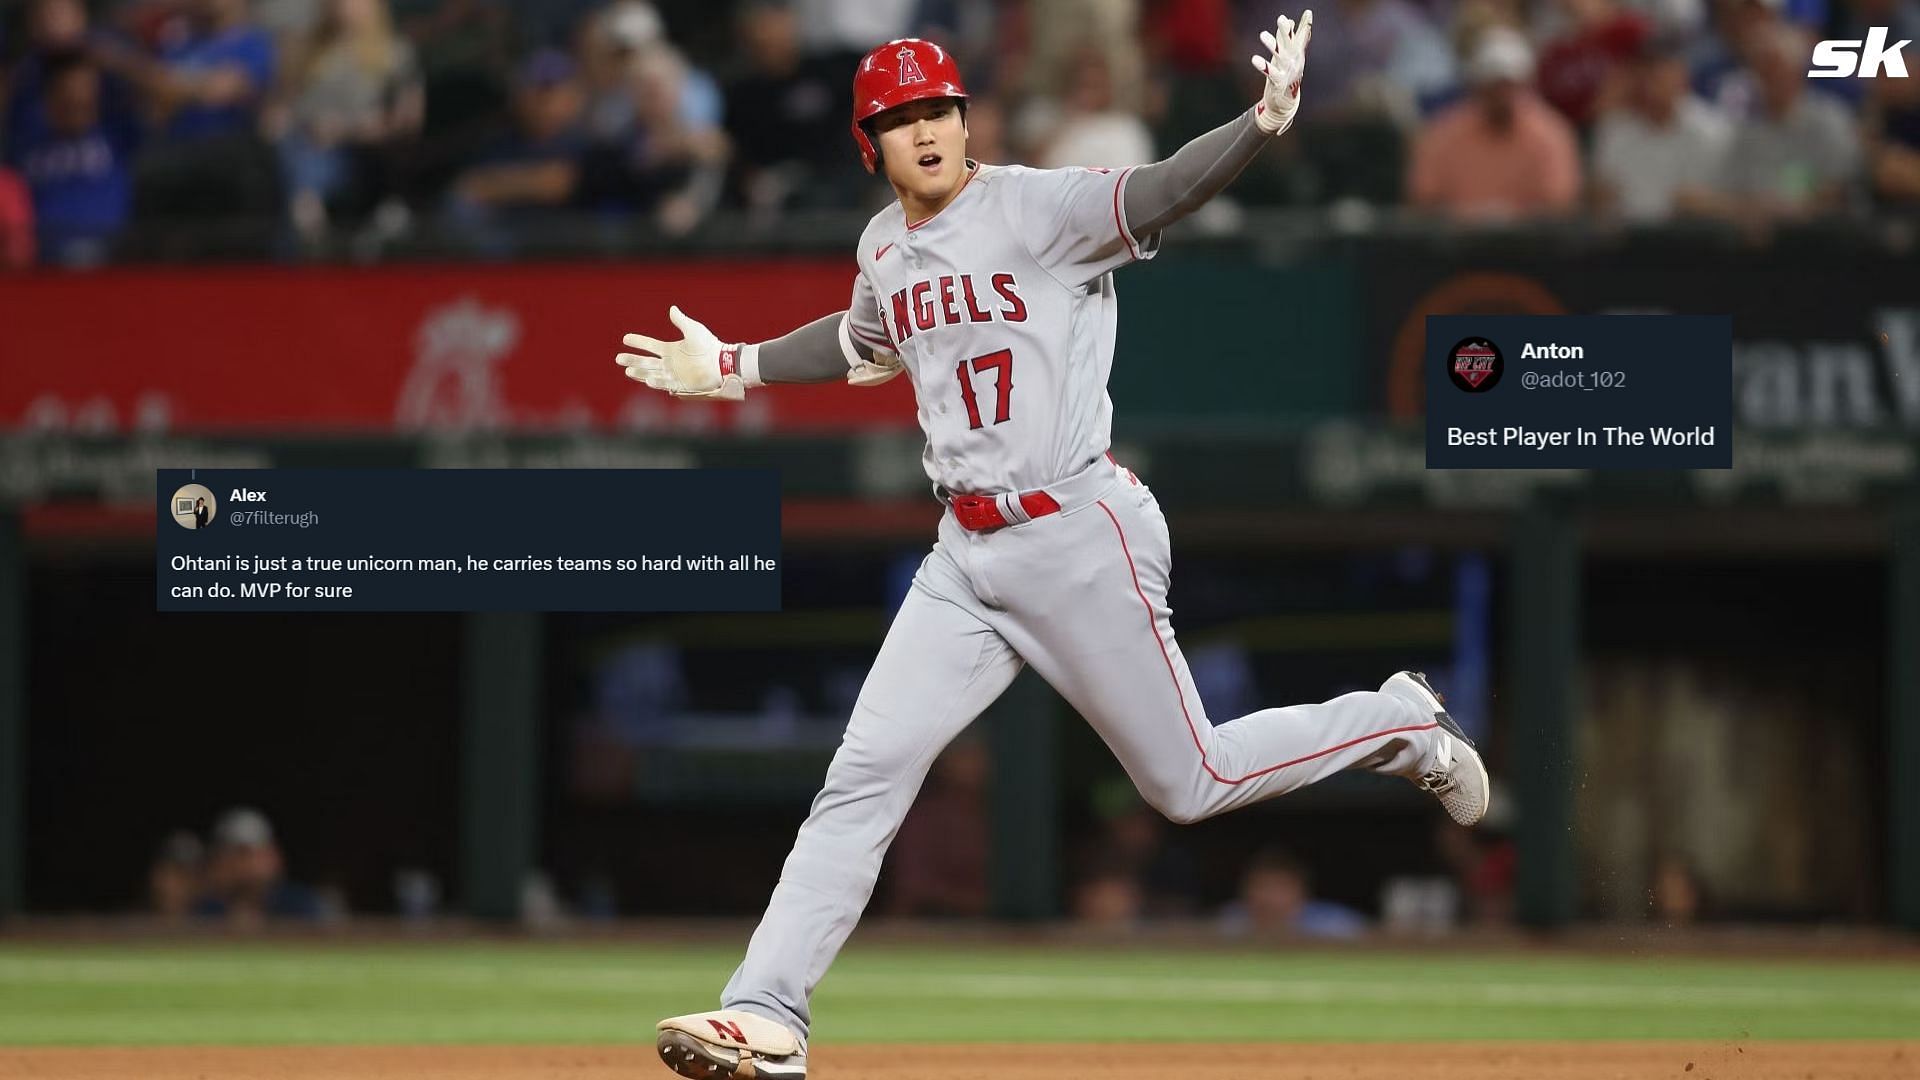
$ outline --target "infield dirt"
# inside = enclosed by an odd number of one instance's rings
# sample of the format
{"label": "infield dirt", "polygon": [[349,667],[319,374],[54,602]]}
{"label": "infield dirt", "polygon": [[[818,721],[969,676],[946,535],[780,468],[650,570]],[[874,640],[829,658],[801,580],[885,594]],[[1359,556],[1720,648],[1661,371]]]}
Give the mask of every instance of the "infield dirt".
{"label": "infield dirt", "polygon": [[[1163,1080],[1191,1075],[1240,1080],[1636,1080],[1913,1080],[1920,1075],[1920,1042],[1495,1042],[1420,1044],[1349,1044],[865,1045],[819,1048],[812,1061],[813,1080]],[[671,1077],[648,1045],[600,1047],[189,1047],[92,1049],[0,1049],[0,1080],[648,1080]]]}

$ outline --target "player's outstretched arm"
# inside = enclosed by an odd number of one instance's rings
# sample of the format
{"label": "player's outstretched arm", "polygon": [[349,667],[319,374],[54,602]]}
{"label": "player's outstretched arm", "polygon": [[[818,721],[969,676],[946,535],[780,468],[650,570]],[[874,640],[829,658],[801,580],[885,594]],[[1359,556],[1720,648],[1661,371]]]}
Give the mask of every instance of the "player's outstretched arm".
{"label": "player's outstretched arm", "polygon": [[847,336],[844,311],[826,316],[783,336],[764,343],[723,343],[703,324],[682,313],[676,306],[669,309],[669,319],[683,336],[673,342],[638,333],[626,334],[623,342],[638,352],[617,354],[616,360],[629,378],[677,397],[741,401],[749,388],[777,382],[818,382],[844,379],[857,386],[877,385],[899,373],[897,356],[864,346]]}
{"label": "player's outstretched arm", "polygon": [[768,383],[809,383],[843,379],[856,386],[872,386],[886,381],[899,373],[899,357],[891,351],[878,349],[855,338],[850,332],[847,312],[837,312],[803,326],[779,338],[744,348],[752,350],[754,365],[760,379]]}
{"label": "player's outstretched arm", "polygon": [[1135,169],[1128,179],[1125,194],[1127,222],[1134,237],[1142,241],[1199,208],[1225,188],[1247,166],[1272,137],[1289,128],[1297,110],[1306,54],[1313,24],[1313,12],[1304,11],[1298,25],[1284,15],[1278,18],[1274,32],[1262,32],[1260,39],[1268,55],[1254,55],[1251,63],[1265,78],[1262,99],[1240,117],[1192,140],[1166,160]]}

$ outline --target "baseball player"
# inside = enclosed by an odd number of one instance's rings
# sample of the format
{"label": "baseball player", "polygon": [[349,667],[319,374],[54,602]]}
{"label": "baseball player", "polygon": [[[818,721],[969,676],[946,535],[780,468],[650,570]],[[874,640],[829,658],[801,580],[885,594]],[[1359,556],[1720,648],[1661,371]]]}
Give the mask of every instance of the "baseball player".
{"label": "baseball player", "polygon": [[[913,38],[886,43],[863,58],[854,81],[853,137],[869,170],[881,170],[898,196],[861,234],[849,307],[766,343],[727,343],[673,307],[679,341],[629,333],[619,361],[630,378],[678,396],[732,401],[769,384],[841,380],[868,386],[907,372],[916,394],[926,470],[947,510],[864,684],[842,741],[741,964],[722,993],[723,1010],[662,1020],[657,1047],[667,1065],[685,1078],[804,1078],[812,992],[862,914],[887,850],[934,759],[1029,663],[1096,729],[1149,802],[1174,822],[1191,823],[1302,787],[1349,767],[1408,777],[1435,794],[1455,821],[1471,825],[1485,813],[1489,782],[1481,759],[1420,673],[1397,672],[1380,688],[1316,704],[1262,710],[1217,726],[1205,714],[1170,624],[1168,526],[1149,487],[1108,455],[1112,406],[1106,392],[1117,326],[1113,270],[1156,254],[1162,230],[1218,194],[1295,115],[1313,14],[1297,24],[1282,16],[1252,64],[1266,78],[1262,99],[1238,118],[1193,140],[1165,161],[1125,170],[1000,167],[967,159],[966,93],[953,60],[937,45]],[[1183,362],[1193,378],[1231,377]]]}

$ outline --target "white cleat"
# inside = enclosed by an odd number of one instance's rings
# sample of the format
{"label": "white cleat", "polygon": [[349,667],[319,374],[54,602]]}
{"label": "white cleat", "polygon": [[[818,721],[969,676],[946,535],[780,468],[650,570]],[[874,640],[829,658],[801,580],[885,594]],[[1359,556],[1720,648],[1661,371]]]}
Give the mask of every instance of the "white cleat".
{"label": "white cleat", "polygon": [[804,1080],[806,1074],[805,1051],[793,1033],[781,1024],[741,1010],[723,1010],[669,1018],[657,1024],[657,1049],[664,1063],[678,1075],[695,1080]]}
{"label": "white cleat", "polygon": [[1453,820],[1464,826],[1474,825],[1485,815],[1489,803],[1490,782],[1484,763],[1473,744],[1446,710],[1443,699],[1420,672],[1401,671],[1387,680],[1380,690],[1412,701],[1431,714],[1443,733],[1431,766],[1413,782],[1435,795]]}

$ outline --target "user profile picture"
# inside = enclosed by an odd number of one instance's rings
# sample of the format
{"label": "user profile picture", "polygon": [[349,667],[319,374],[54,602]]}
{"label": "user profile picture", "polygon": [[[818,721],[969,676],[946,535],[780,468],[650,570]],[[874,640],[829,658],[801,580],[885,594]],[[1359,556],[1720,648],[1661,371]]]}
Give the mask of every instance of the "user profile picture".
{"label": "user profile picture", "polygon": [[191,530],[207,528],[216,520],[217,504],[213,492],[204,485],[190,484],[181,487],[171,496],[171,515],[174,521],[182,527]]}
{"label": "user profile picture", "polygon": [[1492,389],[1499,381],[1504,370],[1504,359],[1498,347],[1489,339],[1482,337],[1468,337],[1459,342],[1447,353],[1447,374],[1457,388],[1470,393],[1484,392]]}

